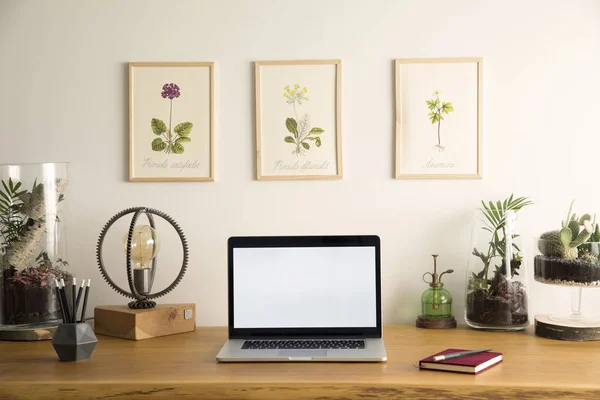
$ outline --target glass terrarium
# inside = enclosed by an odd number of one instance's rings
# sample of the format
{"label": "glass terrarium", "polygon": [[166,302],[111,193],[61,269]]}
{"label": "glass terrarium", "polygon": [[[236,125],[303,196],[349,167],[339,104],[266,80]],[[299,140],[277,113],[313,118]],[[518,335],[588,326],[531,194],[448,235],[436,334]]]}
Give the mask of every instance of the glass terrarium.
{"label": "glass terrarium", "polygon": [[537,253],[534,258],[534,279],[541,283],[572,288],[571,299],[571,313],[566,315],[548,315],[550,323],[554,322],[558,325],[584,327],[600,327],[600,317],[591,315],[585,316],[581,310],[582,289],[600,287],[600,228],[590,214],[585,214],[579,217],[572,213],[572,204],[567,219],[562,221],[562,229],[543,233],[540,237],[535,239]]}
{"label": "glass terrarium", "polygon": [[68,165],[63,163],[0,165],[0,331],[57,325],[60,321],[59,305],[54,288],[54,281],[63,278],[67,282],[70,276],[67,271],[66,248],[64,224],[64,201],[67,197],[67,173]]}
{"label": "glass terrarium", "polygon": [[467,270],[465,320],[470,327],[477,329],[507,331],[523,329],[529,325],[528,304],[528,292],[526,270],[523,266],[523,258],[517,224],[521,208],[532,203],[526,197],[516,198],[512,196],[503,201],[484,203],[482,208],[476,210],[472,232],[471,251]]}

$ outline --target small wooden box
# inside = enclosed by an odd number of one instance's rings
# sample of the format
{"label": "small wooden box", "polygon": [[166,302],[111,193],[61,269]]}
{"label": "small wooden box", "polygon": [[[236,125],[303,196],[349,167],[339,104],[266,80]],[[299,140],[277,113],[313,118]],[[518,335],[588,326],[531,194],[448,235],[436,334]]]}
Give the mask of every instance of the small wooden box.
{"label": "small wooden box", "polygon": [[162,336],[195,331],[196,309],[194,302],[188,304],[157,304],[153,309],[131,309],[125,305],[97,306],[94,311],[94,333],[134,340],[140,340]]}

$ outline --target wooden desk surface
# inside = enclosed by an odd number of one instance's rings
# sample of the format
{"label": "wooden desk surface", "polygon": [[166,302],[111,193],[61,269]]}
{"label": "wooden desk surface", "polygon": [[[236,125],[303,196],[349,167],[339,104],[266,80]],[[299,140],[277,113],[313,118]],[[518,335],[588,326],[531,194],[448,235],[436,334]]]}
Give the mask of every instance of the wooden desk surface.
{"label": "wooden desk surface", "polygon": [[[253,399],[257,400],[306,399],[495,399],[520,398],[600,399],[600,342],[562,342],[535,337],[531,332],[501,333],[483,332],[462,328],[444,331],[424,330],[409,326],[385,326],[384,339],[388,353],[388,362],[375,364],[311,363],[217,364],[214,357],[226,339],[226,327],[199,328],[194,332],[136,342],[102,336],[90,360],[73,363],[59,362],[50,342],[0,342],[0,399],[197,399]],[[504,362],[476,376],[463,374],[419,370],[415,367],[419,359],[448,347],[463,348],[491,348],[504,353]]]}

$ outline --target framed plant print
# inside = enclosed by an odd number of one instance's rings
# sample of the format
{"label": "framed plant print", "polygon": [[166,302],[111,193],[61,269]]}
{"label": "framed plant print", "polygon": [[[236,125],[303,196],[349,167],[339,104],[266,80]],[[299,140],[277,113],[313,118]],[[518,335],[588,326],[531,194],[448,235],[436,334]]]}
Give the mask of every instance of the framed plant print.
{"label": "framed plant print", "polygon": [[255,63],[256,105],[257,180],[265,180],[338,179],[342,179],[341,108],[341,60],[314,60],[312,61],[264,61]]}
{"label": "framed plant print", "polygon": [[396,168],[395,175],[397,179],[439,179],[482,178],[482,106],[483,62],[481,58],[452,58],[448,59],[399,59],[395,61],[396,88]]}
{"label": "framed plant print", "polygon": [[130,125],[129,142],[130,148],[129,181],[214,181],[214,62],[188,62],[166,63],[141,62],[129,64],[129,119]]}

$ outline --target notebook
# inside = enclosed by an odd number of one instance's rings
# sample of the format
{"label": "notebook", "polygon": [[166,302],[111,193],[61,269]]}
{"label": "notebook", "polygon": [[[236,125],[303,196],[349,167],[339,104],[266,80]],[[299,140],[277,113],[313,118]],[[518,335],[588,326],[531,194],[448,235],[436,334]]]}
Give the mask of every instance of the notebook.
{"label": "notebook", "polygon": [[432,355],[419,361],[419,368],[422,369],[435,370],[465,373],[476,374],[501,362],[502,360],[502,353],[494,352],[485,352],[457,358],[435,362],[433,361],[433,357],[446,354],[463,351],[468,351],[463,349],[455,349],[451,348]]}

